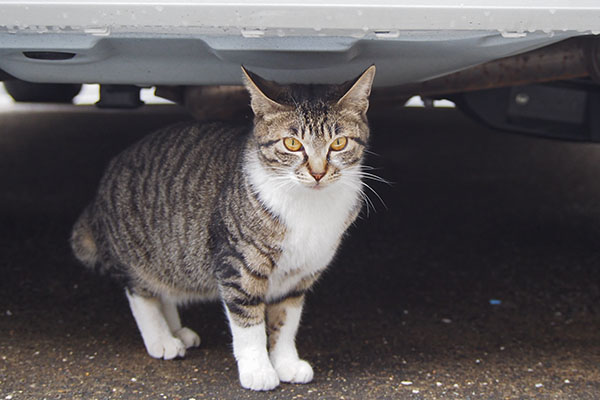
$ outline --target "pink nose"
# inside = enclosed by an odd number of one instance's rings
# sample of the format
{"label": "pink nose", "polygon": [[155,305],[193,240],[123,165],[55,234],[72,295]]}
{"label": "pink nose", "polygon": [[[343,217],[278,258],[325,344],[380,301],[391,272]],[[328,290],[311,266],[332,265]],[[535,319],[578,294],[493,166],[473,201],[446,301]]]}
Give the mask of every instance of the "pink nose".
{"label": "pink nose", "polygon": [[317,182],[320,181],[325,174],[325,172],[315,172],[311,171],[310,173],[314,178]]}

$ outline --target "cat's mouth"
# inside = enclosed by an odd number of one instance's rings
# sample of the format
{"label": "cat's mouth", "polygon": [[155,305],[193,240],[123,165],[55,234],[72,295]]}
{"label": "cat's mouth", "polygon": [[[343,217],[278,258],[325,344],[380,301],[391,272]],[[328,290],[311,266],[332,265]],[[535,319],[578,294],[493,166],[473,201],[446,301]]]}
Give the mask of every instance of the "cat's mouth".
{"label": "cat's mouth", "polygon": [[308,185],[310,189],[315,190],[322,190],[328,187],[330,182],[317,181],[313,181],[310,185]]}

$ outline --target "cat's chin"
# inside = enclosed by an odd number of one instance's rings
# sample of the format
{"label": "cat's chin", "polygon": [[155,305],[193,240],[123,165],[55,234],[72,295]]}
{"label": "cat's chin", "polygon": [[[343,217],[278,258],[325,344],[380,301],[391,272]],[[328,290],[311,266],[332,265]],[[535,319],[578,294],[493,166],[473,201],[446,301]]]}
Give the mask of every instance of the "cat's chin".
{"label": "cat's chin", "polygon": [[305,185],[306,188],[312,191],[322,191],[327,189],[330,188],[332,183],[330,182],[326,183],[320,182],[313,182],[313,183]]}

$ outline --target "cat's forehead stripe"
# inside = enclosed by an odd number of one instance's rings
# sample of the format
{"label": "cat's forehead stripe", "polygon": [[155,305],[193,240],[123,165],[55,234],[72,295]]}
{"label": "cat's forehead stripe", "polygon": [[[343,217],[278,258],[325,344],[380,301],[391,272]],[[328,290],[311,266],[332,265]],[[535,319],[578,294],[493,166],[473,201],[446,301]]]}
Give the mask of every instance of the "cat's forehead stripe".
{"label": "cat's forehead stripe", "polygon": [[318,138],[331,138],[333,135],[333,127],[330,121],[329,115],[326,113],[301,113],[300,118],[302,126],[301,127],[301,137],[303,140],[306,136],[310,136]]}

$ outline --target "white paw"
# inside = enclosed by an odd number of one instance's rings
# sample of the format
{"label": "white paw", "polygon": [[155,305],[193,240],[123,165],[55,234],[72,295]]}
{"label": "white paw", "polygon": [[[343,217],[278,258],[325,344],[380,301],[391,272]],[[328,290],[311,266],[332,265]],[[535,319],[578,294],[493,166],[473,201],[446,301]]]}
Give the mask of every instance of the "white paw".
{"label": "white paw", "polygon": [[311,365],[306,361],[298,359],[282,359],[273,363],[279,377],[282,382],[301,383],[307,383],[312,381],[314,374]]}
{"label": "white paw", "polygon": [[173,334],[182,341],[186,349],[192,347],[199,347],[201,340],[197,333],[187,327],[183,327]]}
{"label": "white paw", "polygon": [[258,363],[252,361],[246,362],[243,360],[238,361],[239,377],[242,387],[257,391],[262,391],[271,390],[278,386],[280,381],[279,380],[278,375],[274,368],[269,363],[265,365],[259,366],[255,365]]}
{"label": "white paw", "polygon": [[146,344],[147,351],[149,355],[155,358],[162,358],[166,360],[173,359],[177,357],[184,357],[186,349],[186,345],[178,338],[170,336],[163,336],[157,338],[151,342]]}

